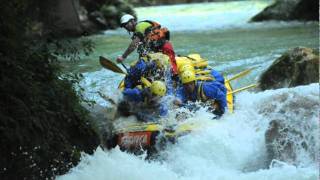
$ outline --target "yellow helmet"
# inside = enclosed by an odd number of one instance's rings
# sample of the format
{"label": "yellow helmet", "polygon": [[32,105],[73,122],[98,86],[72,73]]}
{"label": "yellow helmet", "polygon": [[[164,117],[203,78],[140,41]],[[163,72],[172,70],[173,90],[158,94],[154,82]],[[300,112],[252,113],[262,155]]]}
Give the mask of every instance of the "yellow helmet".
{"label": "yellow helmet", "polygon": [[183,84],[185,84],[196,80],[195,72],[193,71],[184,71],[181,75],[181,80]]}
{"label": "yellow helmet", "polygon": [[187,57],[191,58],[193,61],[201,61],[202,59],[200,55],[201,54],[189,54]]}
{"label": "yellow helmet", "polygon": [[180,68],[179,69],[180,74],[181,73],[185,71],[194,71],[194,67],[190,64],[186,64],[184,65]]}
{"label": "yellow helmet", "polygon": [[166,86],[164,82],[160,81],[156,81],[152,82],[150,89],[153,94],[160,96],[164,96],[166,93]]}

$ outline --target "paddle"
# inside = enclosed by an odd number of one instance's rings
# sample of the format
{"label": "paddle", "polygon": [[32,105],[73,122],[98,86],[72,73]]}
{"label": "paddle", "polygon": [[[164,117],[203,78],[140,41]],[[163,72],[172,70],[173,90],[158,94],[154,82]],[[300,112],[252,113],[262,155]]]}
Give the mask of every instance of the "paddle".
{"label": "paddle", "polygon": [[[110,60],[102,56],[100,56],[99,59],[101,65],[105,68],[117,73],[126,74],[128,73],[125,72],[113,62]],[[127,71],[127,69],[124,64],[122,64],[126,69]]]}
{"label": "paddle", "polygon": [[127,67],[121,62],[121,65],[125,68],[127,72],[129,71]]}
{"label": "paddle", "polygon": [[247,70],[241,72],[226,80],[226,82],[228,82],[236,79],[244,76],[251,72],[253,69],[255,69],[255,68],[251,68]]}
{"label": "paddle", "polygon": [[256,84],[253,84],[240,88],[237,89],[232,91],[232,92],[227,93],[227,95],[232,94],[238,93],[238,92],[252,88],[256,87],[258,85]]}

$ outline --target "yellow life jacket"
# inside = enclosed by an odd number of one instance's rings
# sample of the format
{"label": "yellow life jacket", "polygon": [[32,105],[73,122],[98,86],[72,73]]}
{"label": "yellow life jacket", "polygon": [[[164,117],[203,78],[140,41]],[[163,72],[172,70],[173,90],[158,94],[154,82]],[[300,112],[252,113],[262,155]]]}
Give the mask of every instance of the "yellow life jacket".
{"label": "yellow life jacket", "polygon": [[198,87],[197,92],[197,100],[202,100],[200,101],[204,102],[208,100],[208,98],[205,94],[203,90],[203,83],[205,82],[201,81]]}

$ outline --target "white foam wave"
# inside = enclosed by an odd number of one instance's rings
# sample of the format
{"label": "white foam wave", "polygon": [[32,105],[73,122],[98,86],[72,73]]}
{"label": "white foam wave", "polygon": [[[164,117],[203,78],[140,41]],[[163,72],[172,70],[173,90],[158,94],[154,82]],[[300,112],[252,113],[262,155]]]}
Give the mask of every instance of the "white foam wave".
{"label": "white foam wave", "polygon": [[[83,155],[82,160],[78,166],[74,168],[66,175],[58,177],[59,180],[86,179],[95,179],[99,180],[112,179],[118,180],[125,179],[137,180],[146,179],[170,179],[174,180],[187,179],[246,179],[317,179],[318,175],[317,162],[304,157],[297,167],[284,162],[274,161],[272,165],[266,164],[266,153],[264,135],[269,123],[274,117],[278,118],[283,117],[299,120],[312,126],[307,132],[313,136],[317,137],[319,127],[318,123],[319,107],[319,84],[311,84],[311,85],[267,91],[256,93],[244,92],[237,95],[235,113],[225,115],[219,120],[212,120],[204,111],[198,112],[192,120],[205,125],[200,129],[180,138],[178,143],[171,145],[164,151],[160,153],[162,161],[145,161],[143,156],[138,157],[121,151],[117,148],[110,151],[103,151],[99,147],[93,155]],[[305,100],[309,101],[314,109],[310,109],[308,103],[296,107],[291,105]],[[313,148],[318,149],[319,144],[315,143]],[[268,108],[270,104],[277,106],[274,108]],[[309,118],[304,119],[305,115]],[[279,98],[284,96],[288,98]],[[288,111],[283,113],[283,110]]]}
{"label": "white foam wave", "polygon": [[114,82],[121,82],[121,81],[124,77],[124,75],[116,73],[114,73],[110,71],[105,69],[101,69],[100,71],[93,72],[83,73],[84,79],[81,81],[80,86],[84,88],[84,96],[89,100],[95,101],[98,104],[104,107],[105,107],[111,104],[110,103],[99,96],[98,92],[99,92],[116,101],[120,96],[118,89],[118,84]]}

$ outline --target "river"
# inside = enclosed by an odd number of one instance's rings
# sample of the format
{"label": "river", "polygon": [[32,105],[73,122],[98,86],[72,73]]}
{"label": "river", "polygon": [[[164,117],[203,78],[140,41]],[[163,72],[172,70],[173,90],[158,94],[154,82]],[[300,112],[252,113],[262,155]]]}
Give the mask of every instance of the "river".
{"label": "river", "polygon": [[[284,117],[294,122],[305,121],[307,131],[299,127],[311,139],[307,142],[310,147],[309,151],[318,153],[319,142],[313,140],[319,137],[318,117],[319,113],[319,84],[259,92],[242,92],[236,95],[236,111],[232,114],[226,114],[218,121],[210,121],[210,115],[200,109],[190,120],[207,125],[200,131],[196,131],[180,138],[178,142],[161,153],[161,161],[146,161],[143,156],[136,156],[121,151],[117,148],[106,152],[99,147],[93,155],[83,154],[79,165],[71,169],[69,173],[58,177],[59,180],[86,180],[90,179],[103,180],[126,180],[159,179],[178,180],[223,179],[227,180],[240,179],[279,179],[318,180],[319,172],[317,159],[310,157],[310,153],[299,150],[296,165],[278,161],[266,165],[266,152],[264,135],[271,119]],[[238,81],[232,82],[233,87],[237,88],[256,81],[260,74],[279,56],[288,49],[300,46],[319,48],[319,37],[318,22],[278,22],[274,21],[258,23],[248,23],[249,19],[268,5],[272,1],[239,1],[231,2],[208,3],[140,8],[136,9],[139,20],[149,19],[157,21],[171,30],[171,39],[177,54],[184,55],[191,53],[199,53],[203,58],[208,59],[210,65],[228,77],[248,68],[256,67],[252,73]],[[114,59],[125,50],[130,41],[129,36],[123,29],[109,30],[102,34],[89,37],[96,43],[96,49],[94,53],[77,64],[66,64],[66,70],[83,73],[84,77],[81,83],[85,90],[84,95],[88,98],[96,101],[98,105],[107,108],[111,105],[98,96],[98,91],[112,97],[118,97],[119,93],[116,88],[123,76],[101,68],[97,59],[101,55]],[[127,65],[136,59],[138,55],[131,55],[127,61]],[[309,103],[317,105],[309,108]],[[275,108],[270,111],[270,103]],[[280,110],[287,112],[284,115]]]}

